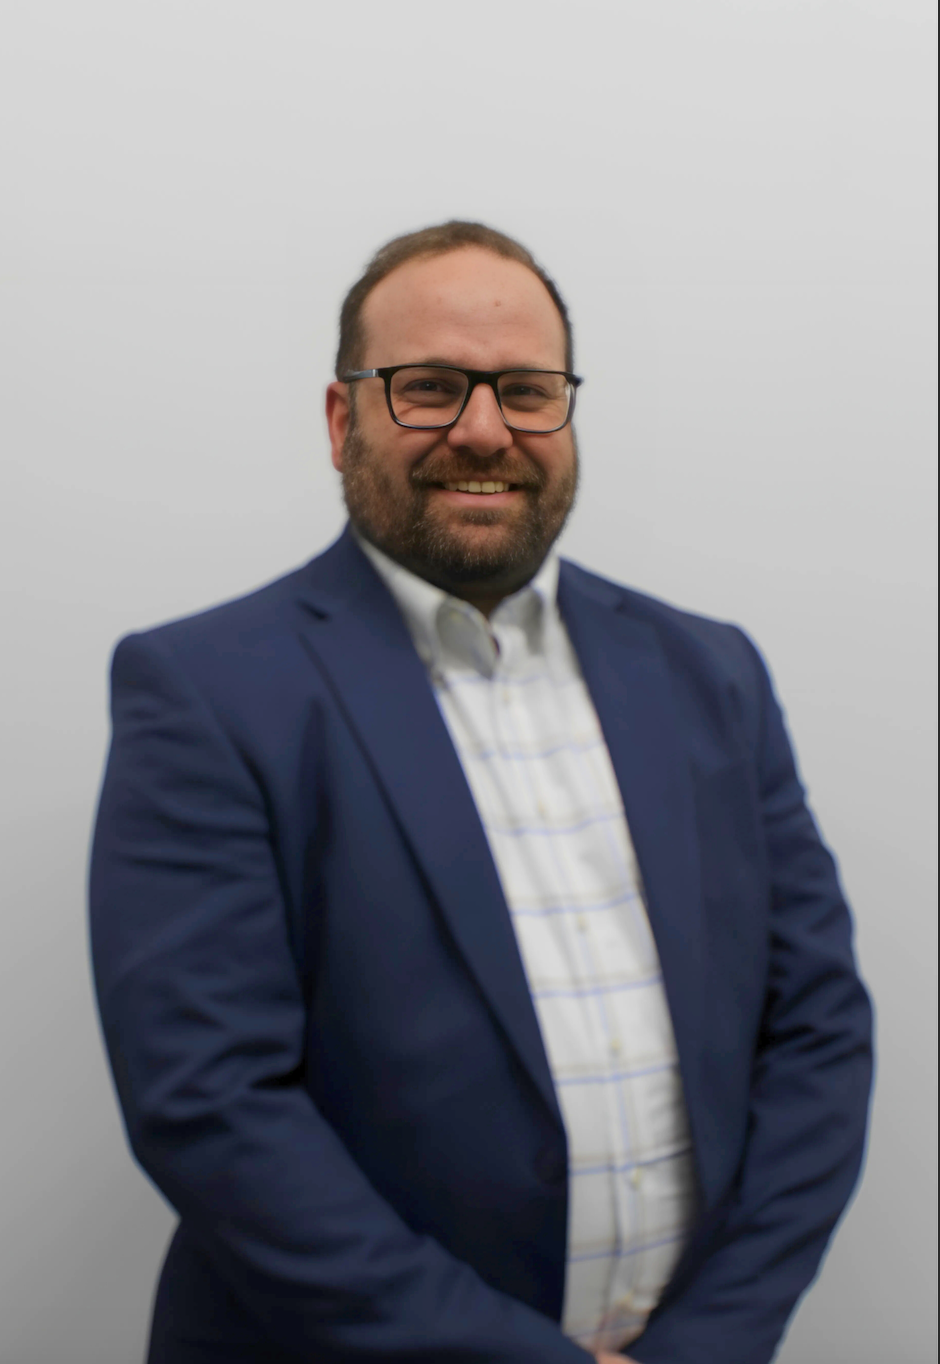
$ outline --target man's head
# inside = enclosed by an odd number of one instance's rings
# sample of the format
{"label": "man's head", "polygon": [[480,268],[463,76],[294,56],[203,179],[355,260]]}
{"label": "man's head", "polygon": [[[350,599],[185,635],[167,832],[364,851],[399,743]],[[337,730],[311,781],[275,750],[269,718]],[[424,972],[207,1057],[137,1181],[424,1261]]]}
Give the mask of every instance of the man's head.
{"label": "man's head", "polygon": [[[572,370],[571,336],[565,307],[553,284],[518,243],[478,224],[452,223],[397,239],[381,249],[343,306],[336,381],[328,387],[327,412],[335,468],[340,469],[350,520],[367,539],[416,573],[486,609],[531,579],[560,531],[573,502],[577,481],[577,453],[571,424],[549,433],[518,432],[508,427],[491,386],[478,384],[455,424],[440,429],[412,430],[394,423],[387,406],[384,381],[377,377],[345,383],[340,376],[353,371],[395,365],[436,363],[477,370]],[[509,484],[505,492],[451,491],[447,483]]]}

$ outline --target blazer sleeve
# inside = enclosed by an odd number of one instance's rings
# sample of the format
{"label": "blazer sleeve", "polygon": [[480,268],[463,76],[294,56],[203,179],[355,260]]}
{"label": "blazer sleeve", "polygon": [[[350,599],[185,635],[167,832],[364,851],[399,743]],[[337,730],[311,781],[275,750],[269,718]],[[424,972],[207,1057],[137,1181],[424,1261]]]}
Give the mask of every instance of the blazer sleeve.
{"label": "blazer sleeve", "polygon": [[734,643],[743,649],[745,683],[738,698],[755,764],[770,885],[770,965],[762,1023],[753,1064],[745,1154],[731,1195],[706,1219],[665,1298],[629,1354],[642,1364],[769,1364],[797,1300],[816,1273],[829,1238],[854,1188],[863,1157],[872,1068],[871,1007],[853,960],[851,921],[832,858],[823,844],[806,805],[780,708],[761,656],[742,632],[733,630]]}
{"label": "blazer sleeve", "polygon": [[306,1015],[277,873],[263,789],[160,635],[128,637],[115,651],[112,673],[113,738],[100,800],[90,876],[92,947],[101,1020],[132,1150],[271,1343],[301,1357],[477,1364],[584,1364],[588,1355],[563,1335],[556,1323],[491,1287],[431,1238],[415,1234],[372,1187],[301,1084]]}

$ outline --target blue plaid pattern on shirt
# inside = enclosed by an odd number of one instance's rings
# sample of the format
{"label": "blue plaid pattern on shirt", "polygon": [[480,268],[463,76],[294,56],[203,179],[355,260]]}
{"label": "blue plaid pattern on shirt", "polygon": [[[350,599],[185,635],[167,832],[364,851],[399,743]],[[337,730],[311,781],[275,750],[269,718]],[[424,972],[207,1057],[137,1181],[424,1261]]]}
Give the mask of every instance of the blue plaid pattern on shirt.
{"label": "blue plaid pattern on shirt", "polygon": [[501,602],[488,621],[479,611],[412,574],[362,540],[362,546],[399,604],[429,675],[478,809],[509,907],[566,1128],[569,1166],[569,1214],[563,1331],[588,1349],[623,1349],[640,1334],[675,1266],[691,1220],[694,1192],[691,1146],[671,1021],[622,802],[600,725],[557,607],[558,559],[552,554],[528,587]]}

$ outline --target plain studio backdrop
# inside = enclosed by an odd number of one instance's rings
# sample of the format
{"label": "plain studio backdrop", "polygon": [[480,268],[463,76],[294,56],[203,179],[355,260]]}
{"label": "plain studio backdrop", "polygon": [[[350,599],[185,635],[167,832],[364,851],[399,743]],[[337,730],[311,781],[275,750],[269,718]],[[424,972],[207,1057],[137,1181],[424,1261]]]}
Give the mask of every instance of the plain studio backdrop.
{"label": "plain studio backdrop", "polygon": [[321,415],[341,297],[375,247],[394,234],[454,216],[486,220],[529,243],[569,297],[576,329],[583,487],[562,549],[590,567],[693,610],[742,623],[766,652],[788,714],[811,799],[855,907],[859,956],[879,1011],[879,1077],[866,1175],[817,1283],[801,1307],[779,1357],[788,1364],[925,1364],[934,1358],[933,746],[933,4],[925,0],[478,0],[470,5],[285,0],[30,0],[2,4],[2,359],[3,827],[0,1364],[141,1364],[153,1283],[174,1217],[129,1158],[100,1042],[88,970],[84,899],[88,840],[107,739],[106,672],[118,636],[244,592],[304,561],[334,538],[344,518]]}

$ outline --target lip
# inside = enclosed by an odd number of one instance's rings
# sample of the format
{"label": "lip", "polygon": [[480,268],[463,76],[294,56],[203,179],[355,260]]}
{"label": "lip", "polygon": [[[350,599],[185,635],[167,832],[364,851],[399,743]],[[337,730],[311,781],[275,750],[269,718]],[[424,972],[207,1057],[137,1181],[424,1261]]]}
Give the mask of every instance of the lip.
{"label": "lip", "polygon": [[524,495],[525,489],[518,487],[502,492],[483,494],[449,490],[437,484],[430,484],[428,489],[438,497],[457,507],[469,507],[478,508],[485,507],[496,508],[510,505]]}

